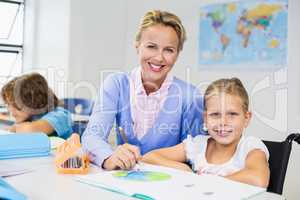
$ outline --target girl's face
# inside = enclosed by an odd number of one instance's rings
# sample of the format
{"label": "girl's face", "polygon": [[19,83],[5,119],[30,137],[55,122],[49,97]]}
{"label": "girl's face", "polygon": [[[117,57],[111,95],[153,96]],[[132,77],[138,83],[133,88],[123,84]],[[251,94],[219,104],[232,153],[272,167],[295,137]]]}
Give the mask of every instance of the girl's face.
{"label": "girl's face", "polygon": [[13,106],[14,105],[8,104],[8,109],[12,115],[15,119],[15,120],[16,123],[20,123],[25,121],[30,117],[30,113],[29,115],[28,113],[18,109]]}
{"label": "girl's face", "polygon": [[218,143],[224,145],[229,145],[233,143],[238,143],[243,131],[243,129],[247,127],[251,117],[251,112],[244,112],[242,105],[242,101],[240,97],[233,95],[222,93],[218,93],[220,94],[213,95],[207,99],[206,104],[206,110],[204,113],[204,119],[209,133],[214,140]]}
{"label": "girl's face", "polygon": [[139,61],[142,68],[142,79],[144,84],[156,84],[153,86],[159,86],[165,79],[168,73],[172,68],[178,56],[179,52],[178,47],[179,41],[175,30],[171,27],[166,26],[157,24],[149,27],[145,29],[142,33],[140,41],[136,43],[136,47],[139,57]]}

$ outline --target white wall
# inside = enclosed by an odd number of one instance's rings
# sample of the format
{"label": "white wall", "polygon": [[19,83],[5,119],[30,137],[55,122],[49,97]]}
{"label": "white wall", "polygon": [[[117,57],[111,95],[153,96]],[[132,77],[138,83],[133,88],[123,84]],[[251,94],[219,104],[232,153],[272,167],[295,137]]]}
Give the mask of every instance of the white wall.
{"label": "white wall", "polygon": [[65,82],[68,77],[70,46],[69,40],[70,30],[70,0],[26,0],[25,9],[25,22],[24,45],[24,72],[31,71],[38,71],[43,74],[47,78],[50,85],[58,94],[60,96],[64,96],[64,88],[60,86],[65,85]]}
{"label": "white wall", "polygon": [[[25,35],[25,51],[29,49],[25,56],[25,66],[29,65],[35,68],[45,68],[53,66],[64,70],[66,74],[59,78],[69,80],[60,86],[56,80],[56,88],[62,96],[71,96],[94,97],[97,89],[106,74],[112,71],[120,70],[127,71],[138,65],[136,53],[133,47],[134,37],[140,18],[147,11],[151,9],[162,9],[176,13],[182,20],[187,30],[188,39],[177,63],[173,70],[175,75],[196,85],[201,86],[218,78],[237,76],[243,81],[250,94],[254,113],[254,117],[246,134],[259,136],[264,139],[275,140],[282,140],[293,131],[300,131],[300,81],[298,77],[300,73],[300,59],[299,55],[300,49],[300,29],[297,21],[300,17],[300,2],[296,0],[289,0],[288,67],[284,70],[241,70],[237,71],[229,70],[203,70],[197,63],[197,44],[199,7],[208,3],[217,2],[226,2],[222,0],[198,0],[176,1],[167,0],[163,1],[155,0],[150,1],[142,0],[114,0],[110,1],[90,0],[27,0],[31,5],[28,10],[32,9],[35,14],[30,20],[32,25],[31,34]],[[284,194],[287,199],[299,199],[300,194],[296,186],[300,184],[300,180],[297,169],[300,165],[300,145],[294,145],[287,174]]]}
{"label": "white wall", "polygon": [[103,75],[107,74],[107,71],[118,70],[122,67],[125,67],[125,44],[127,23],[126,14],[126,1],[122,0],[117,0],[104,2],[96,0],[89,0],[85,1],[79,0],[72,0],[71,7],[71,15],[70,54],[69,77],[75,88],[74,90],[70,90],[67,95],[84,96],[84,97],[93,96],[100,84]]}

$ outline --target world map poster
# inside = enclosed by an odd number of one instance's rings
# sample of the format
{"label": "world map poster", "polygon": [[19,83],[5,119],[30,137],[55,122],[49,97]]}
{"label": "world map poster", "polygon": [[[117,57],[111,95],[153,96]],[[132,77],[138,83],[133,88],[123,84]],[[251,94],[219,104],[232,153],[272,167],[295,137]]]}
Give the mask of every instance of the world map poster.
{"label": "world map poster", "polygon": [[288,0],[247,0],[245,1],[206,5],[200,9],[199,54],[199,64],[211,68],[213,65],[218,66],[226,65],[237,66],[244,66],[240,64],[249,64],[255,68],[259,66],[269,66],[278,68],[287,64],[287,37],[288,15]]}

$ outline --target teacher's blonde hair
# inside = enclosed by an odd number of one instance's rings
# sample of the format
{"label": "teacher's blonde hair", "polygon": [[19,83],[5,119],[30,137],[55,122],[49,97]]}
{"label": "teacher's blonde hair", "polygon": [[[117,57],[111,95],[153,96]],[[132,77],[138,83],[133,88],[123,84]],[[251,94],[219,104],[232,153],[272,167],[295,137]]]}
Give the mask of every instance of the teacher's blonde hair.
{"label": "teacher's blonde hair", "polygon": [[183,48],[183,45],[186,39],[186,33],[181,21],[176,15],[166,11],[154,10],[147,12],[142,19],[140,24],[139,29],[136,35],[136,41],[139,42],[141,38],[142,34],[142,32],[146,29],[151,26],[158,25],[162,25],[170,27],[174,29],[177,35],[179,41],[178,45],[178,49],[180,52]]}

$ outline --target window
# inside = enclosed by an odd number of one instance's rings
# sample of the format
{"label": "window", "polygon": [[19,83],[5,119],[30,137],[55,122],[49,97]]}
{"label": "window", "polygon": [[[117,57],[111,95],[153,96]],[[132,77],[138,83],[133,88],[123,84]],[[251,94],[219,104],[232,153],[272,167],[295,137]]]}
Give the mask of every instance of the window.
{"label": "window", "polygon": [[17,0],[13,1],[9,0],[0,0],[0,70],[0,81],[1,87],[9,79],[15,76],[20,74],[22,71],[22,63],[23,41],[23,34],[24,12],[24,0],[17,1]]}

